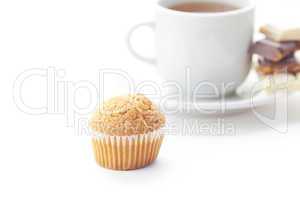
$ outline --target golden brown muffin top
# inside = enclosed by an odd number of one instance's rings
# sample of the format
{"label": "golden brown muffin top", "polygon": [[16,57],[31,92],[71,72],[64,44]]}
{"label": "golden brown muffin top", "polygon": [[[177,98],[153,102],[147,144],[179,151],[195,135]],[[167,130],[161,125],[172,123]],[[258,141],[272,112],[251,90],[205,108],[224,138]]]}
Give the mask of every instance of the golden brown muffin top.
{"label": "golden brown muffin top", "polygon": [[92,130],[96,132],[101,133],[117,136],[126,136],[143,134],[151,132],[156,130],[164,126],[165,122],[165,117],[156,107],[150,100],[143,95],[138,94],[136,95],[132,95],[115,97],[103,103],[97,111],[93,114],[89,124]]}

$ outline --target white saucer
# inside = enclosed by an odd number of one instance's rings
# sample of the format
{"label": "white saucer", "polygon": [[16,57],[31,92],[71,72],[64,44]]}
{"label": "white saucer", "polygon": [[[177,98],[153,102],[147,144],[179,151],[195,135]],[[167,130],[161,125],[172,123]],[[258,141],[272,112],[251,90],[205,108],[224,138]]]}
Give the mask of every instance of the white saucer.
{"label": "white saucer", "polygon": [[191,113],[208,114],[206,115],[215,114],[226,114],[246,110],[253,109],[262,106],[274,103],[274,96],[262,92],[250,98],[246,98],[236,95],[226,98],[222,100],[203,100],[195,102],[181,102],[173,100],[167,101],[164,105],[160,105],[160,107],[164,112],[168,113],[179,112],[187,113]]}
{"label": "white saucer", "polygon": [[234,95],[220,99],[207,99],[199,100],[195,102],[182,101],[176,100],[169,100],[165,102],[158,102],[160,109],[167,113],[171,114],[176,112],[185,113],[194,113],[207,115],[218,114],[226,114],[230,113],[243,111],[252,109],[266,105],[274,103],[275,99],[275,96],[269,93],[263,91],[258,83],[260,82],[259,78],[256,73],[252,71],[243,85],[240,87],[238,89]]}

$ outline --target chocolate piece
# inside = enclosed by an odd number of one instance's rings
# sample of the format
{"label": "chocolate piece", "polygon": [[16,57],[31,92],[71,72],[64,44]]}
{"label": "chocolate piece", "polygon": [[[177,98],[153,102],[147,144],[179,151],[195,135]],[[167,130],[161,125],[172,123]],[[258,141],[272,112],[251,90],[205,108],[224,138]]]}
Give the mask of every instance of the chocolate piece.
{"label": "chocolate piece", "polygon": [[259,66],[256,70],[259,74],[266,75],[270,75],[274,73],[274,71],[272,67],[268,66]]}
{"label": "chocolate piece", "polygon": [[285,58],[290,55],[295,51],[300,48],[300,45],[296,42],[286,42],[278,43],[267,39],[263,39],[263,40],[258,41],[254,44],[253,44],[251,48],[251,52],[252,54],[256,54],[271,61],[276,62],[283,60]]}
{"label": "chocolate piece", "polygon": [[278,42],[289,41],[300,41],[300,27],[292,28],[280,28],[275,26],[269,25],[265,25],[260,28],[260,32],[266,35],[266,37]]}
{"label": "chocolate piece", "polygon": [[273,62],[269,60],[265,59],[260,59],[259,62],[259,68],[256,70],[260,73],[266,75],[272,74],[285,73],[296,74],[300,72],[300,65],[297,61],[295,57],[293,55],[279,62]]}

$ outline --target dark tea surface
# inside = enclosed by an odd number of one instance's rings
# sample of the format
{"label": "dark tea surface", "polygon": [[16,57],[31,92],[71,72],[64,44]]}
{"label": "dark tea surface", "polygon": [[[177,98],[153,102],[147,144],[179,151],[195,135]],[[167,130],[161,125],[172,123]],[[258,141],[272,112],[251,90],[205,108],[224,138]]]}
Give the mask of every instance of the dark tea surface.
{"label": "dark tea surface", "polygon": [[192,2],[188,3],[183,3],[172,6],[169,8],[171,9],[179,11],[188,12],[204,12],[208,13],[215,12],[225,12],[240,9],[236,6],[232,5],[223,3],[211,2]]}

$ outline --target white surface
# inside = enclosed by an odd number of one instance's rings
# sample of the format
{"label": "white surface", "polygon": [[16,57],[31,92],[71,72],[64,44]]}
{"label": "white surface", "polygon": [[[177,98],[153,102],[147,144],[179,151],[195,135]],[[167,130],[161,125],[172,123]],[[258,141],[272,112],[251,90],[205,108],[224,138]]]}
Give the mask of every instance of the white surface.
{"label": "white surface", "polygon": [[[235,127],[236,136],[168,136],[164,142],[159,158],[155,164],[145,169],[131,172],[114,172],[102,169],[94,163],[89,137],[76,135],[73,128],[67,127],[66,117],[72,118],[72,113],[53,111],[52,107],[44,115],[30,115],[20,111],[13,102],[12,93],[13,83],[19,73],[35,67],[45,69],[50,66],[65,70],[65,81],[72,81],[77,83],[82,80],[97,82],[99,68],[124,68],[134,77],[137,83],[155,76],[155,70],[131,57],[126,48],[124,40],[126,33],[133,25],[142,21],[152,21],[155,0],[143,1],[138,0],[120,1],[87,0],[83,1],[59,0],[44,1],[32,0],[0,1],[0,35],[1,99],[0,168],[0,199],[132,199],[227,199],[231,200],[250,199],[273,199],[299,199],[300,164],[299,160],[300,146],[300,116],[299,97],[290,98],[288,112],[288,133],[281,134],[262,123],[257,119],[252,111],[224,118],[224,123],[232,123]],[[257,0],[257,25],[278,20],[299,20],[299,2],[294,0],[277,1]],[[45,105],[46,85],[44,77],[37,77],[23,84],[25,103],[35,106]],[[218,119],[195,116],[191,118],[180,118],[172,116],[167,119],[179,130],[183,122],[192,123],[196,119],[214,126]],[[106,84],[110,89],[105,93],[105,97],[124,92],[122,81],[117,83],[118,77],[110,77]],[[150,34],[147,29],[135,43],[136,47],[151,56],[151,34],[145,45],[144,34]],[[89,101],[89,95],[79,89],[75,97],[77,105],[85,106]],[[256,110],[271,115],[274,110],[271,106]],[[281,130],[286,128],[284,122],[277,122],[275,128]],[[73,96],[69,96],[69,106],[73,105]],[[173,132],[183,134],[181,130]],[[82,117],[87,117],[83,112]],[[87,108],[86,113],[91,112]]]}

